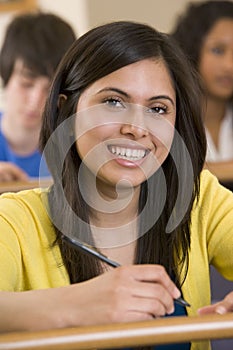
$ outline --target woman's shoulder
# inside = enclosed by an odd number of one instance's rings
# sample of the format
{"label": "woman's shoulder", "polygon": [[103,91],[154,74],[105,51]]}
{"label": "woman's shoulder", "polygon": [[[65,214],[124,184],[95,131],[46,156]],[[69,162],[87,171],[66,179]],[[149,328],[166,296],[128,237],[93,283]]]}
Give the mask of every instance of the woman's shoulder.
{"label": "woman's shoulder", "polygon": [[204,187],[209,186],[209,185],[214,183],[214,184],[218,183],[218,180],[216,176],[211,173],[208,169],[203,169],[200,175],[200,181],[201,187]]}
{"label": "woman's shoulder", "polygon": [[225,207],[227,202],[228,208],[232,207],[233,209],[233,193],[225,187],[219,183],[219,179],[208,170],[206,169],[201,172],[200,179],[200,190],[198,202],[199,203],[198,207],[205,207],[210,209],[210,207],[215,206],[213,207],[220,206]]}
{"label": "woman's shoulder", "polygon": [[19,216],[24,214],[22,213],[33,213],[33,215],[41,216],[47,214],[47,209],[48,203],[47,198],[49,189],[35,188],[36,189],[25,190],[13,193],[14,192],[8,192],[0,195],[0,211],[1,215],[8,216]]}
{"label": "woman's shoulder", "polygon": [[[225,187],[221,185],[217,177],[211,172],[207,169],[203,169],[200,175],[200,190],[201,192],[207,190],[211,188],[215,188],[221,191],[227,190],[226,189]],[[229,191],[228,189],[227,191]]]}
{"label": "woman's shoulder", "polygon": [[42,196],[47,196],[49,191],[49,188],[43,188],[37,187],[39,188],[28,189],[15,192],[6,192],[0,195],[0,200],[5,199],[21,200],[25,200],[25,201],[33,199],[35,200],[39,200],[41,197]]}

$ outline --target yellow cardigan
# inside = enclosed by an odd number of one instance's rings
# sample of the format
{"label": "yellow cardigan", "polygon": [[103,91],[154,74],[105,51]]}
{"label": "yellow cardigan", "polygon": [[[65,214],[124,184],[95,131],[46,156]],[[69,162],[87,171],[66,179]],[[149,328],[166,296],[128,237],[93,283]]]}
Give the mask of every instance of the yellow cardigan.
{"label": "yellow cardigan", "polygon": [[[51,245],[55,237],[53,226],[45,209],[44,202],[47,197],[47,190],[35,189],[16,193],[5,193],[0,198],[0,290],[11,291],[19,291],[57,287],[69,285],[69,278],[66,270],[62,264],[60,251],[57,246],[51,249]],[[182,292],[185,299],[193,305],[187,309],[188,315],[196,315],[199,307],[210,304],[209,263],[213,264],[226,278],[233,280],[233,193],[220,186],[216,178],[205,169],[201,176],[200,200],[195,204],[192,213],[191,236],[191,248],[189,256],[189,265],[187,277],[182,287]],[[208,344],[195,342],[192,346],[192,350],[208,349]]]}

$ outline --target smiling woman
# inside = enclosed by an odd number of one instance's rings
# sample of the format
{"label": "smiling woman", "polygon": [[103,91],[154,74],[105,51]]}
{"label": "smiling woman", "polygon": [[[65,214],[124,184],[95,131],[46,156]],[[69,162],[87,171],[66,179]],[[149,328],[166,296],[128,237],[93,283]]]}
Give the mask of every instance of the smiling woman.
{"label": "smiling woman", "polygon": [[[148,320],[164,316],[194,315],[198,313],[224,313],[233,311],[233,292],[218,304],[210,306],[209,259],[218,267],[226,278],[232,279],[233,261],[233,194],[225,190],[210,173],[202,170],[205,159],[206,143],[200,104],[201,94],[197,76],[170,36],[161,33],[149,26],[139,23],[119,21],[94,28],[75,41],[63,58],[53,80],[44,111],[40,143],[53,179],[53,185],[48,189],[38,189],[3,195],[0,200],[0,291],[0,313],[0,330],[32,330]],[[171,344],[167,349],[208,350],[208,344],[204,343]]]}

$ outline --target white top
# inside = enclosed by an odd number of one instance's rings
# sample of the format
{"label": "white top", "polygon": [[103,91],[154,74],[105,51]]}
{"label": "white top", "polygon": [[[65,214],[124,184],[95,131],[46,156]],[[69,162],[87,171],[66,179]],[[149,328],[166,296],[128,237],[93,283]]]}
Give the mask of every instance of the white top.
{"label": "white top", "polygon": [[206,161],[213,162],[219,162],[224,161],[233,160],[233,112],[231,108],[228,108],[225,116],[221,124],[219,135],[218,144],[218,150],[216,147],[208,130],[206,129],[207,144],[207,148]]}

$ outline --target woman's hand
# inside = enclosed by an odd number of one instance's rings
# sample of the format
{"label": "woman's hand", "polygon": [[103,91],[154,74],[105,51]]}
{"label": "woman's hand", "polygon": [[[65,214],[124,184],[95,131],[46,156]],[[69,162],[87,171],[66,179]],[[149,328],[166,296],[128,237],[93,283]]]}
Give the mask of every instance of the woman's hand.
{"label": "woman's hand", "polygon": [[218,314],[225,314],[229,312],[233,312],[233,292],[227,294],[225,298],[219,302],[216,303],[208,306],[202,307],[202,308],[198,310],[198,312],[200,315],[211,314],[215,313]]}
{"label": "woman's hand", "polygon": [[112,270],[82,284],[73,286],[73,295],[75,296],[77,292],[83,300],[77,308],[72,310],[74,320],[78,320],[81,314],[82,325],[118,322],[127,322],[152,319],[163,315],[172,313],[174,310],[174,298],[180,297],[180,292],[171,280],[163,267],[159,265],[130,265],[120,267]]}
{"label": "woman's hand", "polygon": [[180,297],[180,292],[171,280],[162,266],[158,265],[130,265],[113,269],[99,276],[84,282],[71,285],[66,287],[22,292],[0,292],[0,331],[13,331],[30,330],[34,331],[38,330],[100,324],[118,322],[126,322],[148,320],[174,312],[174,298]]}

